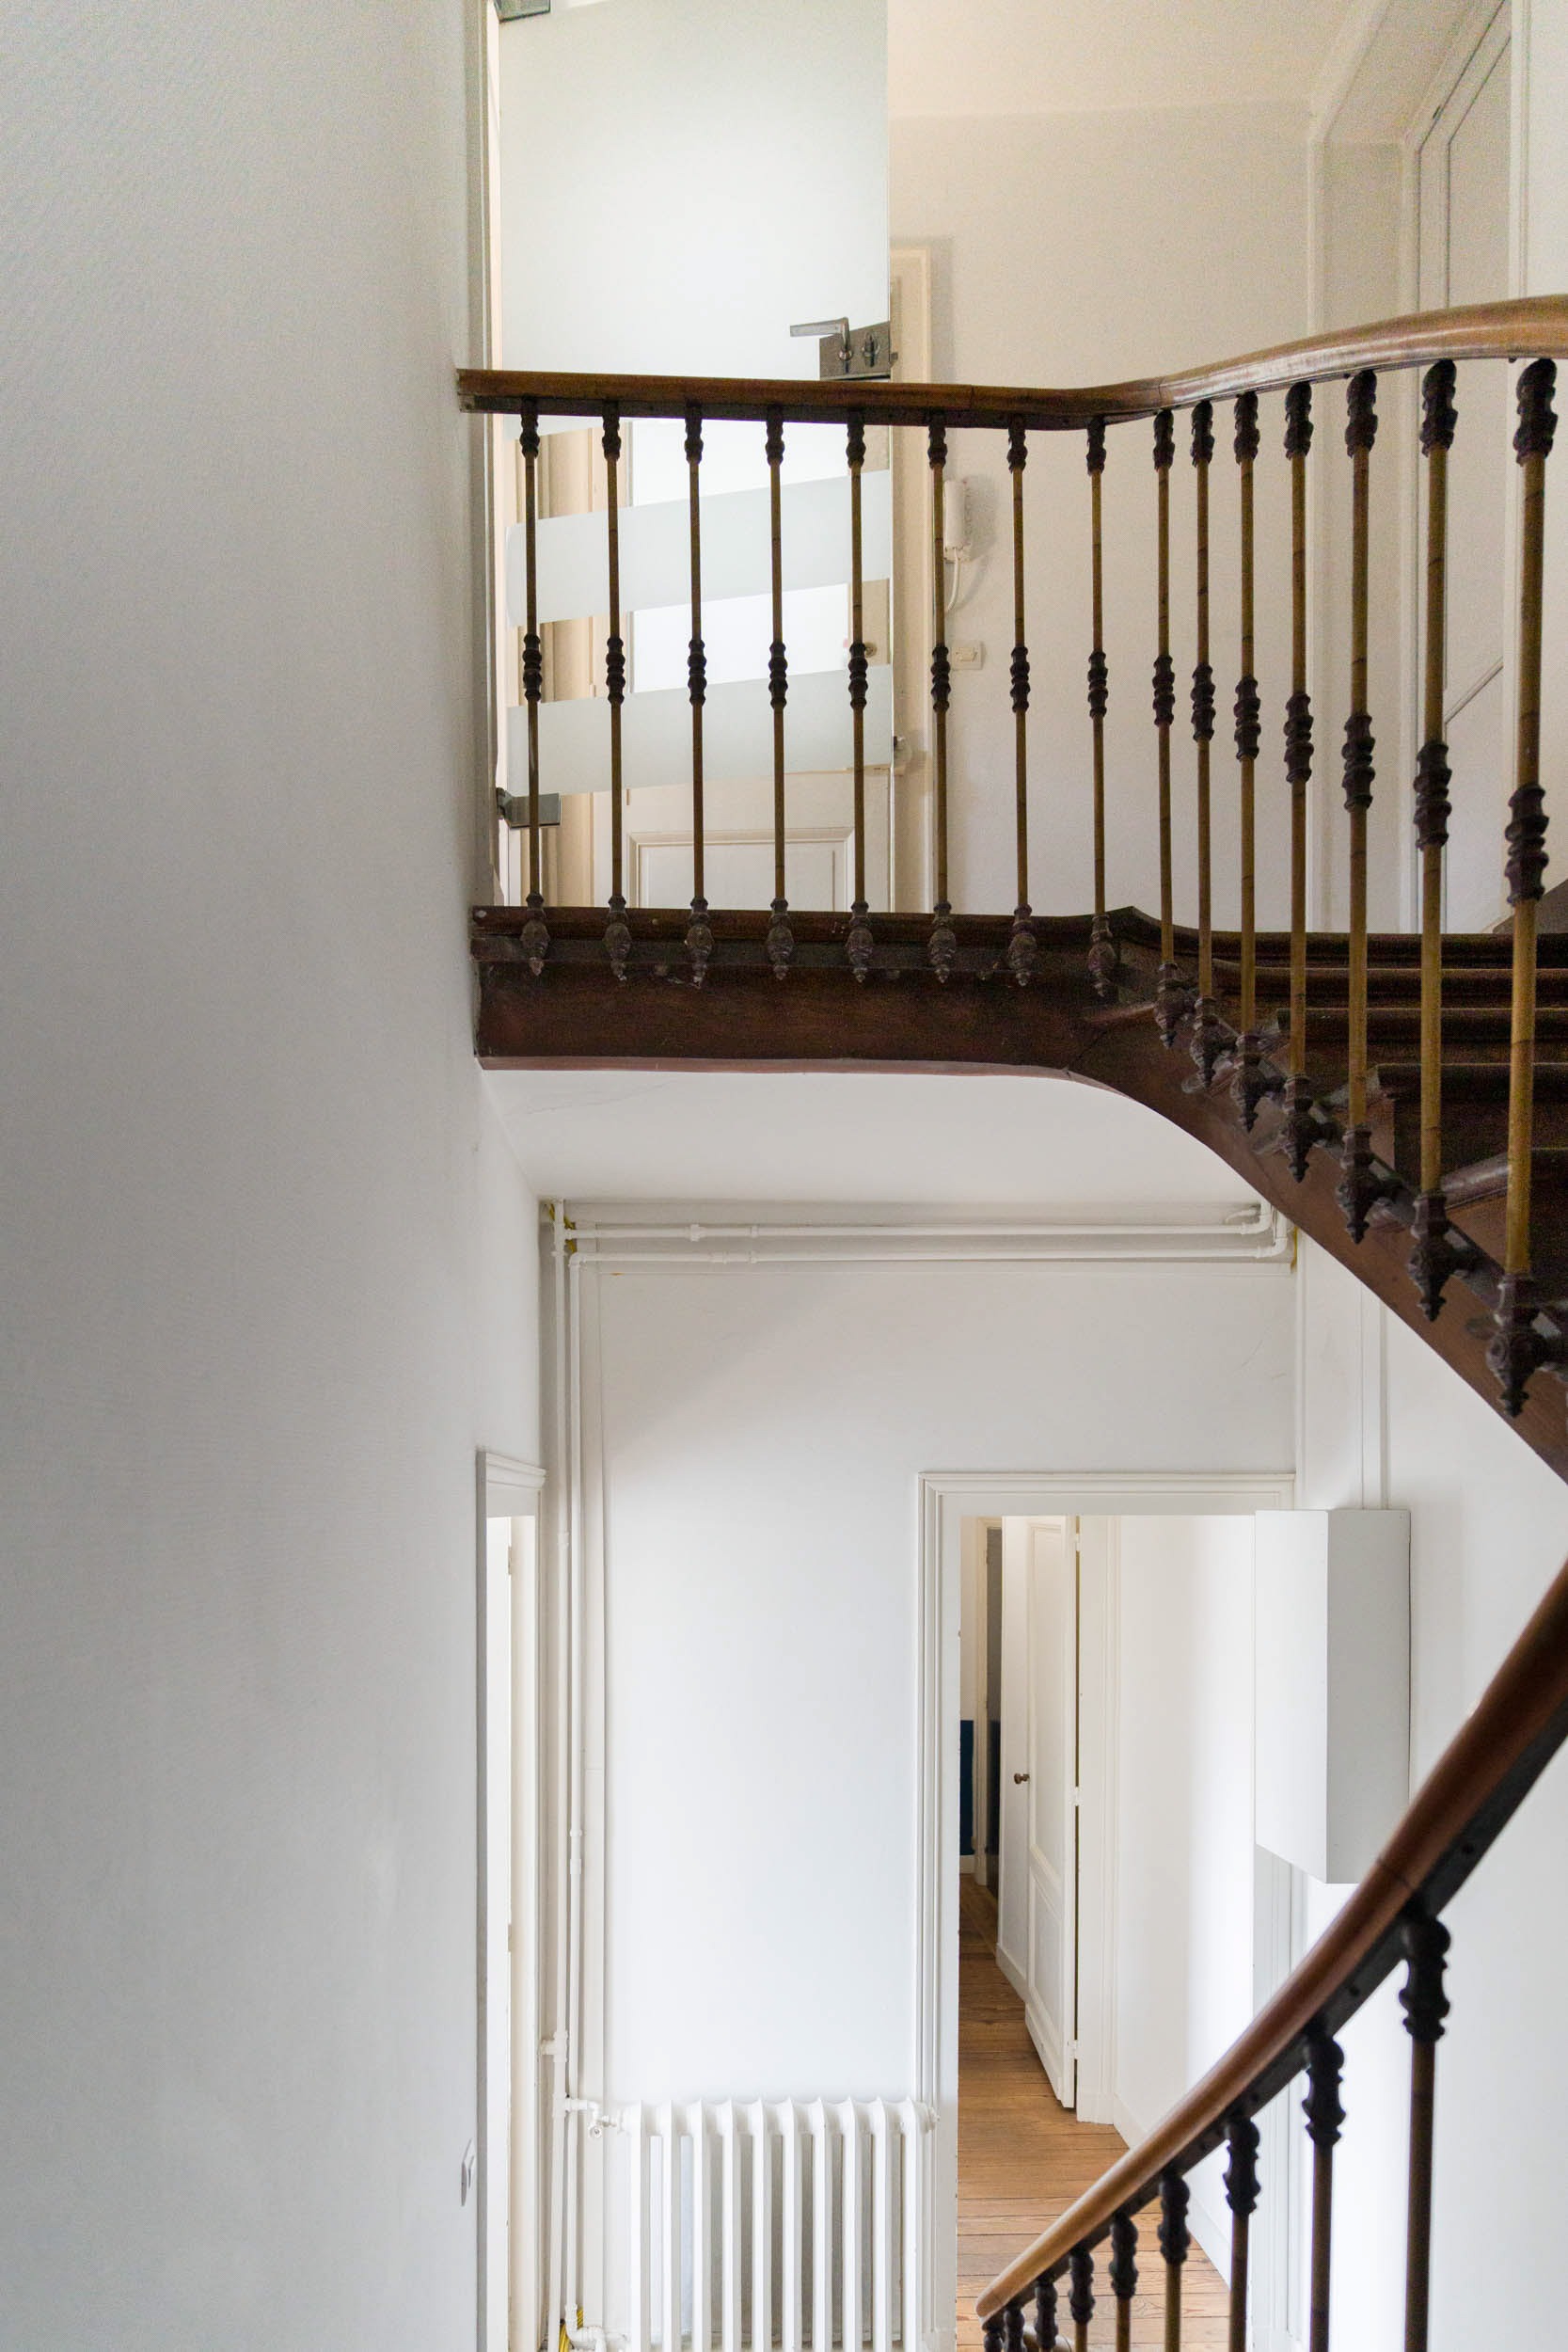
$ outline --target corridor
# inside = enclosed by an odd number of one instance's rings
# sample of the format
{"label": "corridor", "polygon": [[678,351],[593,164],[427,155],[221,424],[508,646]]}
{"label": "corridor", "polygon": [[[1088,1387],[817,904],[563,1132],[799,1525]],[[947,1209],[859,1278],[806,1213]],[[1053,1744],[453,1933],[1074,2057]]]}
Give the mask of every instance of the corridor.
{"label": "corridor", "polygon": [[[981,2333],[974,2299],[1004,2265],[1088,2187],[1124,2151],[1121,2137],[1113,2128],[1081,2123],[1056,2103],[1026,2031],[1022,2006],[994,1962],[996,1899],[966,1875],[960,1883],[958,2352],[980,2352]],[[1196,2244],[1187,2264],[1182,2300],[1184,2352],[1220,2352],[1227,2341],[1226,2289]],[[1132,2344],[1152,2347],[1163,2344],[1164,2277],[1154,2235],[1157,2207],[1140,2216],[1139,2270],[1142,2289],[1133,2306]],[[1097,2307],[1090,2341],[1096,2347],[1114,2342],[1114,2307],[1103,2279],[1103,2256],[1097,2267]],[[1065,2284],[1059,2320],[1068,2328]]]}

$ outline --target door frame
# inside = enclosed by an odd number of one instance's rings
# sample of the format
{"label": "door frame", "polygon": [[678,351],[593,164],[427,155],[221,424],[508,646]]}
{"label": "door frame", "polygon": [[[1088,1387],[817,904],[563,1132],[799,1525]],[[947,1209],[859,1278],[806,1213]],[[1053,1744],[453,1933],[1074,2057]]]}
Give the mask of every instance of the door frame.
{"label": "door frame", "polygon": [[[915,1842],[916,1924],[913,2002],[916,2035],[916,2097],[936,2115],[929,2179],[924,2340],[936,2352],[952,2352],[957,2295],[958,1951],[958,1660],[965,1519],[1004,1518],[1238,1515],[1294,1506],[1293,1472],[1055,1471],[930,1471],[918,1477]],[[1115,1876],[1109,1844],[1115,1766],[1116,1626],[1111,1606],[1093,1613],[1081,1604],[1080,1707],[1080,1880],[1077,2113],[1084,2121],[1109,2122],[1114,2068]]]}

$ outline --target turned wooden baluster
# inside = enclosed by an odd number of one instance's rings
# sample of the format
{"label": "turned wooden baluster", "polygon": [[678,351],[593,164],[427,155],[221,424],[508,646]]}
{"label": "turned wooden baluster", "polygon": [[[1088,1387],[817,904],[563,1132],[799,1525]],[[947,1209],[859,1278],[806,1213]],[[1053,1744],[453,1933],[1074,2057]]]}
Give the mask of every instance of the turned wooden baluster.
{"label": "turned wooden baluster", "polygon": [[957,955],[957,939],[949,919],[951,913],[948,884],[947,718],[950,700],[950,655],[946,640],[946,592],[944,541],[944,478],[947,451],[945,425],[940,418],[931,420],[928,430],[928,455],[932,477],[933,647],[931,660],[935,842],[935,895],[928,957],[939,982],[947,980]]}
{"label": "turned wooden baluster", "polygon": [[[847,447],[850,494],[851,584],[851,640],[848,655],[848,687],[852,719],[853,817],[853,904],[845,950],[857,981],[864,981],[874,954],[874,939],[867,919],[865,831],[864,711],[867,694],[868,656],[863,638],[863,534],[862,479],[865,450],[863,419],[855,416],[848,421]],[[942,834],[945,835],[945,707],[943,703],[941,766]],[[940,513],[941,489],[935,493]]]}
{"label": "turned wooden baluster", "polygon": [[1035,2290],[1035,2325],[1037,2352],[1053,2352],[1057,2342],[1058,2292],[1054,2277],[1045,2276],[1037,2280]]}
{"label": "turned wooden baluster", "polygon": [[696,410],[688,411],[685,449],[689,474],[689,498],[691,633],[689,648],[689,688],[691,708],[692,750],[693,892],[690,921],[685,937],[694,986],[703,986],[715,942],[707,918],[705,868],[705,831],[704,757],[704,707],[705,700],[705,656],[702,619],[700,469],[703,452],[702,419]]}
{"label": "turned wooden baluster", "polygon": [[1368,820],[1372,794],[1375,740],[1368,709],[1370,501],[1370,459],[1377,430],[1375,373],[1365,369],[1351,379],[1347,396],[1346,447],[1353,462],[1351,712],[1346,722],[1343,753],[1344,796],[1350,820],[1349,880],[1347,1104],[1337,1197],[1353,1240],[1363,1240],[1370,1213],[1387,1188],[1373,1168],[1367,1117],[1369,1083],[1368,1020]]}
{"label": "turned wooden baluster", "polygon": [[1215,723],[1215,693],[1211,654],[1210,550],[1210,470],[1214,446],[1212,402],[1201,401],[1192,414],[1192,451],[1196,493],[1196,655],[1191,689],[1193,732],[1196,748],[1196,834],[1199,947],[1196,1001],[1191,1043],[1193,1056],[1206,1086],[1212,1082],[1226,1039],[1214,995],[1212,919],[1212,747]]}
{"label": "turned wooden baluster", "polygon": [[1237,1041],[1234,1094],[1244,1128],[1252,1129],[1264,1089],[1257,1015],[1256,938],[1256,764],[1260,739],[1260,705],[1255,668],[1255,583],[1254,464],[1260,446],[1258,395],[1247,391],[1235,404],[1234,453],[1239,467],[1241,553],[1240,575],[1241,671],[1234,707],[1235,742],[1240,772],[1240,1033]]}
{"label": "turned wooden baluster", "polygon": [[610,707],[611,883],[604,946],[615,978],[625,980],[631,951],[624,892],[624,802],[622,751],[622,715],[626,675],[626,650],[622,631],[619,548],[619,465],[621,446],[619,410],[612,406],[605,409],[602,437],[607,476],[607,535],[609,628],[606,644],[606,688]]}
{"label": "turned wooden baluster", "polygon": [[1131,2352],[1131,2331],[1132,2300],[1136,2291],[1137,2276],[1135,2258],[1137,2229],[1131,2213],[1122,2210],[1113,2217],[1110,2227],[1111,2257],[1108,2275],[1116,2301],[1116,2352]]}
{"label": "turned wooden baluster", "polygon": [[1440,1921],[1418,1914],[1406,1920],[1402,1938],[1408,1962],[1407,1979],[1400,1996],[1412,2043],[1412,2069],[1404,2352],[1427,2352],[1429,2313],[1435,2050],[1449,2006],[1444,1991],[1445,1957],[1451,1938]]}
{"label": "turned wooden baluster", "polygon": [[1161,2185],[1161,2219],[1157,2234],[1165,2267],[1165,2287],[1164,2341],[1164,2352],[1180,2352],[1182,2323],[1181,2298],[1183,2268],[1189,2255],[1191,2240],[1188,2217],[1191,2192],[1183,2175],[1172,2172],[1164,2176]]}
{"label": "turned wooden baluster", "polygon": [[1157,735],[1161,958],[1156,998],[1156,1020],[1164,1042],[1171,1047],[1189,1005],[1189,993],[1180,980],[1174,955],[1170,731],[1175,712],[1175,674],[1170,649],[1170,551],[1169,477],[1174,456],[1174,420],[1167,407],[1154,417],[1153,459],[1157,480],[1157,653],[1153,670],[1152,705]]}
{"label": "turned wooden baluster", "polygon": [[519,937],[522,953],[534,977],[543,973],[550,941],[544,916],[539,745],[539,710],[543,683],[542,642],[538,623],[537,575],[537,468],[540,441],[537,407],[528,406],[521,414],[519,438],[524,466],[525,616],[522,659],[522,680],[526,715],[528,774],[528,919]]}
{"label": "turned wooden baluster", "polygon": [[1231,2213],[1231,2268],[1228,2307],[1228,2352],[1247,2352],[1248,2252],[1250,2217],[1259,2200],[1258,2157],[1260,2134],[1249,2116],[1232,2116],[1228,2129],[1228,2160],[1224,2177],[1227,2198]]}
{"label": "turned wooden baluster", "polygon": [[1489,1360],[1501,1387],[1503,1409],[1514,1416],[1522,1409],[1528,1379],[1540,1365],[1562,1360],[1564,1343],[1537,1327],[1539,1301],[1532,1273],[1531,1196],[1538,904],[1546,863],[1546,819],[1540,776],[1540,712],[1545,467],[1557,423],[1551,402],[1556,373],[1552,361],[1537,359],[1520,376],[1514,449],[1523,471],[1515,769],[1509,826],[1507,872],[1513,920],[1513,989],[1504,1278],[1496,1310]]}
{"label": "turned wooden baluster", "polygon": [[1030,668],[1025,628],[1025,561],[1023,474],[1027,459],[1026,432],[1021,420],[1009,428],[1008,455],[1012,495],[1013,575],[1015,628],[1011,665],[1011,693],[1015,736],[1015,801],[1017,902],[1006,955],[1007,967],[1020,986],[1027,985],[1036,966],[1037,948],[1032,925],[1028,873],[1027,758],[1027,716],[1030,695]]}
{"label": "turned wooden baluster", "polygon": [[1094,2258],[1092,2249],[1085,2245],[1073,2249],[1069,2258],[1069,2307],[1074,2325],[1073,2352],[1088,2352],[1088,2338],[1095,2304],[1093,2286]]}
{"label": "turned wooden baluster", "polygon": [[1006,2352],[1006,2320],[1004,2312],[997,2312],[982,2323],[982,2342],[985,2352]]}
{"label": "turned wooden baluster", "polygon": [[1421,874],[1420,1027],[1420,1165],[1410,1265],[1425,1314],[1436,1319],[1447,1279],[1470,1254],[1452,1240],[1443,1187],[1442,1119],[1442,993],[1443,852],[1447,838],[1450,773],[1444,734],[1447,566],[1447,471],[1457,419],[1453,400],[1457,371],[1452,361],[1438,361],[1423,377],[1421,443],[1427,472],[1427,547],[1422,735],[1415,787],[1415,818]]}
{"label": "turned wooden baluster", "polygon": [[1343,2056],[1338,2044],[1328,2033],[1317,2029],[1309,2036],[1307,2061],[1308,2090],[1303,2105],[1313,2150],[1312,2224],[1310,2265],[1308,2352],[1328,2352],[1329,2340],[1334,2150],[1345,2117],[1339,2095]]}
{"label": "turned wooden baluster", "polygon": [[769,651],[768,679],[772,722],[774,894],[771,906],[772,918],[767,937],[767,952],[776,978],[785,979],[794,952],[794,936],[787,915],[788,903],[786,895],[785,713],[787,695],[787,655],[784,635],[782,539],[782,466],[784,443],[783,413],[775,409],[768,418],[765,446],[769,476],[772,637]]}
{"label": "turned wooden baluster", "polygon": [[1025,2352],[1025,2319],[1022,2299],[1014,2299],[1004,2308],[1004,2352]]}
{"label": "turned wooden baluster", "polygon": [[1286,772],[1291,795],[1291,886],[1290,1023],[1288,1074],[1283,1095],[1283,1138],[1289,1163],[1297,1181],[1305,1179],[1310,1149],[1318,1132],[1306,1069],[1307,981],[1307,795],[1313,757],[1313,721],[1307,683],[1307,461],[1313,433],[1310,385],[1292,384],[1286,397],[1285,452],[1291,469],[1291,691],[1285,711]]}
{"label": "turned wooden baluster", "polygon": [[1086,461],[1091,495],[1091,585],[1092,649],[1088,666],[1088,704],[1092,726],[1093,756],[1093,843],[1094,909],[1087,967],[1095,988],[1103,996],[1111,993],[1117,961],[1106,912],[1105,787],[1104,724],[1108,705],[1108,670],[1103,641],[1103,591],[1101,485],[1106,452],[1105,421],[1098,417],[1087,426]]}

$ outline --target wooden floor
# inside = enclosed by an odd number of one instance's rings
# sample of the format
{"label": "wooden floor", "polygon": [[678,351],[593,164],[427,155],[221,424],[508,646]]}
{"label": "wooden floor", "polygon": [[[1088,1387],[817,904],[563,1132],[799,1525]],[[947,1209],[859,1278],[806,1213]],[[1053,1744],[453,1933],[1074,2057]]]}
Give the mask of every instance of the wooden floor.
{"label": "wooden floor", "polygon": [[[974,2297],[995,2274],[1122,2154],[1125,2143],[1113,2128],[1082,2123],[1056,2103],[1025,2027],[1022,2007],[994,1961],[995,1899],[966,1875],[960,1882],[960,2014],[959,2034],[958,2352],[980,2352],[981,2331],[974,2312]],[[1184,2352],[1222,2352],[1227,2341],[1226,2291],[1213,2268],[1195,2246],[1185,2269],[1182,2298]],[[1132,2308],[1132,2344],[1153,2347],[1164,2344],[1164,2267],[1154,2237],[1158,2211],[1151,2206],[1139,2219],[1138,2265],[1142,2285]],[[1104,2283],[1101,2255],[1091,2344],[1114,2343],[1114,2303]],[[1069,2328],[1064,2292],[1060,2325]]]}

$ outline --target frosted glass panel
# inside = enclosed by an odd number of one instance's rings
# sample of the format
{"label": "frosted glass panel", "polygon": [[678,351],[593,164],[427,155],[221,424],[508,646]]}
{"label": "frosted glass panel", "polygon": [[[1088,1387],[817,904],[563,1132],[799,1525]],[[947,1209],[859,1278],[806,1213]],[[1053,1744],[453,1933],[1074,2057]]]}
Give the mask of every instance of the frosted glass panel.
{"label": "frosted glass panel", "polygon": [[[707,686],[768,676],[771,640],[771,596],[768,595],[704,604],[702,619]],[[847,670],[849,590],[843,584],[787,592],[783,600],[784,637],[788,651],[789,683],[808,675]],[[641,610],[633,618],[631,683],[633,693],[687,687],[690,622],[689,604]]]}
{"label": "frosted glass panel", "polygon": [[[766,683],[745,682],[712,689],[705,707],[705,772],[713,784],[766,778],[771,771],[771,710]],[[633,694],[623,707],[623,772],[627,787],[689,784],[691,744],[690,705],[684,691]],[[609,782],[609,702],[594,698],[544,703],[539,709],[542,789],[570,793],[606,789]],[[791,771],[848,770],[852,759],[852,730],[844,672],[804,677],[790,691],[786,718],[786,755]],[[892,760],[892,669],[880,664],[869,669],[865,723],[866,764],[886,767]],[[507,713],[509,790],[527,789],[526,712],[515,706]]]}
{"label": "frosted glass panel", "polygon": [[[710,905],[722,908],[766,907],[773,896],[773,850],[770,836],[746,842],[709,838],[705,845],[705,884]],[[823,840],[786,843],[785,894],[793,907],[827,911],[843,910],[847,904],[848,843]],[[636,845],[637,904],[648,907],[678,908],[690,903],[694,888],[693,854],[689,841]]]}
{"label": "frosted glass panel", "polygon": [[[689,488],[684,421],[671,419],[639,419],[630,425],[630,492],[634,504],[687,499]],[[768,486],[765,426],[754,422],[718,421],[704,422],[703,496]],[[846,476],[846,430],[837,424],[788,424],[780,471],[783,485]]]}
{"label": "frosted glass panel", "polygon": [[[608,610],[608,564],[605,516],[601,513],[547,518],[537,525],[537,586],[541,622],[602,614]],[[705,496],[702,506],[704,594],[716,600],[768,592],[771,574],[769,499],[766,488]],[[620,519],[621,592],[624,612],[677,604],[689,591],[689,508],[685,498],[623,509]],[[782,510],[783,574],[786,591],[847,582],[850,567],[848,480],[796,483],[784,490]],[[863,575],[868,580],[887,578],[891,560],[891,474],[883,470],[863,476]],[[523,529],[515,525],[506,535],[508,619],[520,627],[527,603]]]}

